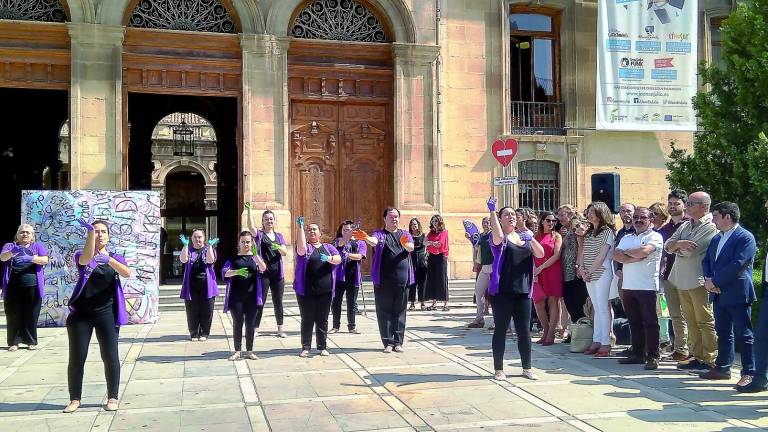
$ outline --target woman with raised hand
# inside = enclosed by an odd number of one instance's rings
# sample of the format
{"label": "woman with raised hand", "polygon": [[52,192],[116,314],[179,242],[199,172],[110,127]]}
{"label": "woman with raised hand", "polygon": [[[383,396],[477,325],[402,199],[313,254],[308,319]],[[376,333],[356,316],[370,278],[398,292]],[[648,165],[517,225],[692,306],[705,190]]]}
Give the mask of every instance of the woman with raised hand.
{"label": "woman with raised hand", "polygon": [[202,229],[196,229],[192,231],[191,241],[182,234],[180,238],[183,245],[179,259],[184,266],[183,282],[180,297],[185,300],[186,317],[191,340],[205,341],[209,337],[213,316],[215,299],[219,292],[216,280],[214,265],[216,258],[215,246],[219,242],[218,238],[211,239],[206,242],[205,233]]}
{"label": "woman with raised hand", "polygon": [[327,346],[328,318],[334,291],[335,277],[334,267],[341,264],[341,257],[338,251],[333,245],[321,242],[321,231],[317,224],[311,223],[305,228],[303,216],[299,216],[296,220],[298,231],[296,246],[296,255],[294,286],[301,317],[301,341],[302,349],[299,355],[304,358],[308,357],[311,347],[313,329],[315,330],[317,347],[321,356],[328,356]]}
{"label": "woman with raised hand", "polygon": [[6,319],[8,351],[16,351],[20,343],[26,344],[29,350],[37,350],[37,324],[40,312],[42,299],[44,295],[44,267],[48,262],[47,250],[43,244],[35,241],[34,228],[28,224],[22,224],[18,227],[14,242],[5,244],[0,253],[0,260],[3,264],[2,283],[0,287],[2,294]]}
{"label": "woman with raised hand", "polygon": [[66,325],[69,342],[68,384],[69,388],[70,402],[64,410],[65,413],[75,412],[80,406],[84,369],[92,334],[95,330],[104,367],[108,400],[104,410],[113,411],[118,410],[118,401],[120,374],[120,361],[118,351],[119,326],[126,324],[128,319],[122,285],[120,278],[130,278],[132,273],[123,256],[107,250],[109,239],[109,229],[106,222],[99,220],[89,223],[82,219],[77,222],[88,231],[83,251],[78,251],[74,257],[78,272],[78,281],[69,300],[69,314],[66,320]]}
{"label": "woman with raised hand", "polygon": [[414,276],[409,255],[414,249],[413,239],[408,232],[399,228],[400,213],[398,209],[390,207],[384,210],[384,228],[373,232],[373,235],[368,235],[365,231],[357,230],[353,232],[354,238],[358,240],[362,240],[374,248],[374,253],[371,270],[371,276],[374,286],[377,320],[384,349],[384,353],[403,352],[408,294],[408,287],[414,283]]}
{"label": "woman with raised hand", "polygon": [[416,218],[412,218],[409,223],[409,232],[413,238],[414,248],[411,254],[411,262],[414,273],[414,282],[409,286],[408,299],[410,303],[408,310],[415,310],[415,302],[417,298],[420,303],[420,310],[425,310],[424,299],[428,266],[426,244],[425,245],[426,236],[423,231],[420,221]]}
{"label": "woman with raised hand", "polygon": [[367,252],[367,247],[364,241],[356,240],[352,237],[353,229],[353,222],[347,219],[338,228],[334,246],[339,250],[342,264],[336,267],[334,298],[332,304],[332,312],[333,320],[331,334],[340,331],[342,303],[346,292],[348,332],[358,334],[360,332],[356,329],[354,303],[362,283],[362,277],[361,266],[362,260],[366,258]]}
{"label": "woman with raised hand", "polygon": [[442,311],[448,311],[448,286],[447,263],[449,248],[448,232],[445,226],[443,219],[440,215],[436,214],[430,219],[430,230],[427,235],[425,243],[427,247],[428,257],[428,262],[426,286],[425,291],[425,299],[432,299],[432,303],[426,310],[435,310],[437,301],[443,302]]}
{"label": "woman with raised hand", "polygon": [[258,254],[258,249],[254,243],[251,231],[242,231],[239,235],[238,254],[226,262],[222,269],[223,279],[227,281],[227,286],[223,311],[232,315],[234,353],[228,359],[232,361],[240,359],[241,355],[243,325],[245,325],[246,333],[246,351],[245,358],[253,360],[259,359],[252,349],[255,335],[255,324],[257,312],[263,307],[261,279],[261,275],[267,268],[266,264]]}
{"label": "woman with raised hand", "polygon": [[[284,313],[283,300],[285,283],[284,276],[283,257],[287,255],[286,242],[283,235],[275,231],[275,214],[270,210],[265,210],[262,214],[262,225],[260,230],[255,225],[252,214],[251,204],[246,201],[245,206],[247,212],[248,226],[258,250],[258,254],[265,262],[268,268],[261,274],[262,298],[262,305],[265,304],[267,292],[271,292],[272,301],[277,327],[277,336],[283,338],[288,336],[283,330],[284,320]],[[257,336],[263,314],[263,307],[257,312],[256,321],[256,332]]]}
{"label": "woman with raised hand", "polygon": [[491,303],[495,329],[492,340],[492,345],[495,379],[502,380],[506,378],[503,368],[506,329],[511,318],[513,321],[518,340],[518,350],[520,354],[524,377],[534,380],[538,379],[531,369],[531,336],[530,332],[531,312],[531,298],[533,287],[534,258],[543,258],[545,253],[542,247],[529,231],[516,232],[515,227],[517,222],[514,209],[505,206],[496,213],[496,199],[491,197],[487,202],[491,224],[491,248],[494,258],[488,291]]}

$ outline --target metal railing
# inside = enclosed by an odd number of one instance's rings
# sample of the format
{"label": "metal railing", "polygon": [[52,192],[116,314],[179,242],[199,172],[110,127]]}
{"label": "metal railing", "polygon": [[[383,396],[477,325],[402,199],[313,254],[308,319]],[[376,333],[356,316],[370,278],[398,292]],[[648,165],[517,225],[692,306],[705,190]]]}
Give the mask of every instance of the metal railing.
{"label": "metal railing", "polygon": [[537,134],[552,135],[565,135],[565,121],[564,104],[559,102],[536,102],[514,101],[511,104],[511,133],[521,135],[533,135]]}

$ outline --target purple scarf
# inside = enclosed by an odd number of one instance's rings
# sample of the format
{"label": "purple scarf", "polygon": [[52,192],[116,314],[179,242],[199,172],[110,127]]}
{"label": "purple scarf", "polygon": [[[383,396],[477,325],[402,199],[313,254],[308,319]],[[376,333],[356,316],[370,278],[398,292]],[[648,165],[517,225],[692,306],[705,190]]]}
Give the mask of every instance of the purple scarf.
{"label": "purple scarf", "polygon": [[[385,238],[387,233],[384,229],[373,231],[373,237],[377,238],[378,242],[374,249],[374,254],[371,269],[371,278],[375,288],[380,286],[381,272],[381,258],[383,250],[385,246]],[[408,284],[409,286],[415,283],[415,277],[413,269],[412,260],[408,258],[409,272],[409,277]],[[406,235],[411,243],[413,242],[413,237],[406,231],[397,229],[398,236]]]}
{"label": "purple scarf", "polygon": [[[77,267],[79,275],[77,283],[68,303],[70,312],[76,312],[76,310],[72,305],[75,301],[82,293],[93,271],[99,264],[93,259],[86,265],[80,265],[79,259],[83,252],[79,251],[74,254],[74,261]],[[116,326],[120,326],[128,323],[128,315],[126,310],[124,293],[119,275],[117,272],[115,276],[116,288],[116,294],[115,301],[117,308]],[[127,264],[123,256],[110,252],[109,255],[120,263],[127,266]]]}
{"label": "purple scarf", "polygon": [[[2,298],[6,297],[8,285],[12,269],[13,257],[4,263],[2,278],[0,286],[0,290],[2,294]],[[44,266],[35,264],[36,266],[36,273],[39,294],[42,300],[45,294],[44,281]],[[36,256],[47,256],[48,254],[47,250],[42,243],[34,242],[27,248]],[[7,243],[3,248],[13,244]]]}
{"label": "purple scarf", "polygon": [[[191,300],[190,283],[190,277],[193,262],[198,259],[198,254],[190,244],[188,250],[189,259],[185,264],[183,279],[182,289],[179,297],[185,300]],[[214,264],[205,264],[207,279],[207,298],[212,298],[219,295],[219,290],[216,281],[214,266]],[[205,258],[209,245],[205,245],[199,253]]]}
{"label": "purple scarf", "polygon": [[[311,244],[307,243],[307,249],[305,255],[303,256],[296,254],[295,263],[295,271],[293,288],[296,294],[302,296],[305,294],[305,289],[306,269],[309,258],[311,256],[315,249]],[[329,255],[339,255],[339,252],[332,244],[322,243]],[[335,294],[335,288],[336,274],[334,270],[331,274],[332,276],[332,299]]]}
{"label": "purple scarf", "polygon": [[356,284],[358,287],[362,285],[362,272],[361,270],[362,260],[359,261],[348,260],[347,257],[351,252],[351,243],[356,241],[358,250],[356,253],[361,254],[363,260],[366,259],[367,253],[367,245],[364,241],[351,239],[346,245],[340,248],[339,245],[340,238],[336,238],[334,241],[334,246],[339,250],[342,261],[335,269],[337,281],[345,281],[346,275],[346,268],[347,264],[357,265],[355,280]]}
{"label": "purple scarf", "polygon": [[[506,234],[501,244],[497,245],[493,244],[493,240],[489,238],[489,243],[493,255],[492,272],[490,276],[488,291],[489,295],[495,295],[499,293],[500,289],[499,289],[501,270],[504,264],[504,254],[508,240],[507,241]],[[531,284],[528,295],[532,299],[534,287],[533,280],[534,264],[532,264],[531,275]],[[526,247],[530,248],[530,243],[526,241]]]}

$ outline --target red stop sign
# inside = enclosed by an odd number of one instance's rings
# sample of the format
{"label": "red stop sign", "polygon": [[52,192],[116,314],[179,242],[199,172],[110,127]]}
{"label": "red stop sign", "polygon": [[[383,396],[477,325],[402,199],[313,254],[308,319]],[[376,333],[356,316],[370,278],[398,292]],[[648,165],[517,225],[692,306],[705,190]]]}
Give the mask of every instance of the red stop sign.
{"label": "red stop sign", "polygon": [[492,151],[493,155],[500,164],[505,167],[509,165],[518,151],[518,143],[515,139],[509,138],[505,140],[497,139],[492,146]]}

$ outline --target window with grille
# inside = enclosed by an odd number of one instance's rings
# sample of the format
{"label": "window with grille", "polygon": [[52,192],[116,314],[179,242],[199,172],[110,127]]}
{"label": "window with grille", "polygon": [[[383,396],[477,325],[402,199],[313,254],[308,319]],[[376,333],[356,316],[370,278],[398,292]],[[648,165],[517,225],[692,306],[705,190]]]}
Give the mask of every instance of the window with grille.
{"label": "window with grille", "polygon": [[559,206],[559,166],[556,162],[533,160],[519,162],[518,168],[519,203],[520,207],[526,207],[534,209],[536,211],[555,211]]}

